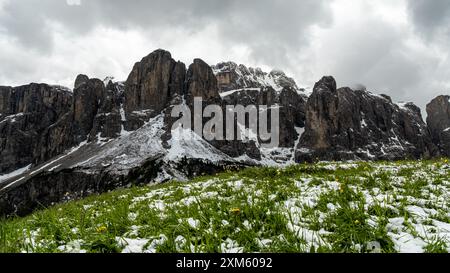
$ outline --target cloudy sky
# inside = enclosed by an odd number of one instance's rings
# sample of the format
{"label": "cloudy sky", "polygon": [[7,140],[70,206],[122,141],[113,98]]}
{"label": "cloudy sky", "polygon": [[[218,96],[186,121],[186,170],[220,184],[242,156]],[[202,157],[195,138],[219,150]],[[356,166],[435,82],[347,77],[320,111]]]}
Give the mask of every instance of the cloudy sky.
{"label": "cloudy sky", "polygon": [[450,1],[444,0],[234,0],[69,0],[0,0],[0,85],[18,85],[33,82],[44,82],[65,85],[71,87],[77,74],[84,73],[92,77],[114,76],[122,81],[126,78],[134,63],[155,49],[162,48],[169,50],[174,58],[189,64],[193,58],[200,57],[210,64],[228,60],[269,70],[273,68],[281,69],[295,78],[300,86],[306,87],[311,86],[324,75],[334,75],[339,86],[366,85],[372,92],[389,94],[397,101],[413,101],[423,108],[436,94],[450,94]]}

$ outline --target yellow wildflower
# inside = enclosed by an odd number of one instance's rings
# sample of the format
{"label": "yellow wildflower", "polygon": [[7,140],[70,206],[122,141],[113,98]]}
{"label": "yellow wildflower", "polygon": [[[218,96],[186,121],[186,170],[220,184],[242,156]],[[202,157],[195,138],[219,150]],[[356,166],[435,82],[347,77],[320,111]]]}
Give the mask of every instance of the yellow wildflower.
{"label": "yellow wildflower", "polygon": [[97,227],[97,232],[100,233],[105,233],[107,231],[107,227],[105,226],[101,226]]}
{"label": "yellow wildflower", "polygon": [[241,212],[239,208],[234,208],[230,210],[231,213],[238,214]]}
{"label": "yellow wildflower", "polygon": [[361,223],[359,222],[361,221],[357,220],[355,222],[356,225],[359,225]]}

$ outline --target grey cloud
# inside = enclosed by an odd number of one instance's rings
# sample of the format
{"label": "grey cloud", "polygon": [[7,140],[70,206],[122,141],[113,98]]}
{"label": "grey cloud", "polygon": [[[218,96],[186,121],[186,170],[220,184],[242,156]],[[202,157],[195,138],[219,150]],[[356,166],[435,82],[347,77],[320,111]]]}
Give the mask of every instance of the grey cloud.
{"label": "grey cloud", "polygon": [[[405,41],[416,40],[409,27],[382,20],[369,8],[361,8],[361,18],[356,22],[344,23],[346,18],[334,18],[332,9],[338,7],[325,0],[171,0],[129,0],[81,0],[81,6],[68,6],[64,0],[0,0],[0,45],[9,45],[10,53],[0,52],[0,81],[25,82],[36,79],[57,80],[61,77],[71,78],[76,73],[92,73],[97,76],[113,72],[110,58],[102,62],[101,49],[88,50],[79,62],[66,55],[76,53],[71,51],[56,52],[62,48],[54,45],[54,35],[62,27],[72,43],[89,36],[90,47],[98,40],[90,36],[98,27],[127,31],[132,30],[145,37],[143,41],[151,43],[148,50],[154,50],[163,35],[166,46],[183,47],[178,37],[165,38],[180,30],[185,34],[184,39],[196,37],[206,44],[214,36],[225,49],[220,49],[220,57],[227,59],[227,48],[242,46],[249,50],[249,59],[255,63],[292,72],[301,85],[311,85],[323,75],[333,74],[341,85],[364,84],[370,91],[387,93],[397,100],[413,100],[422,107],[438,92],[442,92],[449,85],[448,72],[450,68],[449,61],[442,61],[443,55],[436,54],[425,47],[409,47]],[[448,35],[443,37],[450,24],[450,2],[446,0],[407,0],[407,9],[416,29],[429,44],[437,43],[448,54]],[[326,32],[326,36],[310,36],[309,28],[316,25]],[[318,52],[310,44],[316,38],[323,46]],[[203,31],[212,28],[215,34],[207,38]],[[72,67],[55,59],[68,59]],[[195,57],[209,58],[208,51]],[[119,43],[126,38],[118,37],[112,41]],[[13,56],[14,52],[28,52],[19,56]],[[120,54],[127,49],[112,52]],[[439,73],[434,72],[439,63]],[[111,58],[119,59],[119,55]],[[74,47],[69,50],[78,50]]]}
{"label": "grey cloud", "polygon": [[321,42],[326,46],[320,49],[317,59],[312,61],[323,65],[316,70],[316,77],[320,77],[317,73],[334,75],[340,86],[354,86],[360,84],[366,86],[368,90],[377,93],[384,93],[392,96],[394,101],[413,101],[423,109],[426,103],[432,99],[432,82],[436,80],[436,76],[429,73],[429,69],[439,62],[439,58],[425,53],[410,47],[406,42],[410,37],[410,33],[406,32],[404,28],[394,28],[390,23],[381,21],[367,13],[363,22],[358,25],[345,25],[328,33]]}
{"label": "grey cloud", "polygon": [[258,4],[252,1],[241,1],[235,2],[237,15],[230,16],[220,28],[226,41],[232,42],[238,41],[249,46],[252,50],[251,55],[255,60],[259,60],[270,65],[284,67],[289,66],[291,58],[300,52],[299,51],[309,45],[308,29],[311,25],[318,24],[325,25],[331,23],[327,1],[293,1],[288,4],[284,1],[258,1]]}
{"label": "grey cloud", "polygon": [[0,85],[4,85],[5,83],[14,82],[19,82],[23,80],[22,78],[26,75],[31,75],[33,72],[33,66],[37,64],[32,59],[29,63],[21,62],[16,60],[11,56],[0,54],[0,63],[3,65],[0,65]]}
{"label": "grey cloud", "polygon": [[446,0],[408,0],[408,10],[414,23],[416,28],[421,34],[423,36],[427,38],[431,38],[437,33],[443,32],[448,35],[450,35],[450,1]]}
{"label": "grey cloud", "polygon": [[21,1],[15,1],[13,6],[12,2],[8,2],[0,18],[0,31],[5,32],[13,38],[18,40],[22,44],[30,46],[41,51],[48,51],[52,46],[52,38],[51,33],[45,31],[46,26],[44,14],[33,14],[33,8],[32,6]]}
{"label": "grey cloud", "polygon": [[430,48],[429,52],[434,54],[434,59],[426,58],[421,58],[421,56],[415,56],[414,65],[422,68],[419,75],[417,75],[420,80],[418,84],[405,93],[411,97],[415,97],[415,101],[418,101],[424,111],[426,103],[436,96],[442,94],[449,94],[450,82],[448,71],[450,71],[449,51],[450,33],[450,1],[446,0],[407,0],[407,10],[415,31],[425,44]]}
{"label": "grey cloud", "polygon": [[200,31],[210,24],[216,26],[224,43],[248,45],[253,59],[261,59],[272,65],[279,65],[289,61],[289,51],[298,51],[301,45],[306,45],[308,41],[306,31],[311,25],[330,23],[330,17],[328,1],[320,0],[285,1],[279,0],[251,0],[247,1],[229,0],[175,0],[171,1],[163,0],[148,1],[144,0],[123,1],[119,0],[82,0],[82,4],[78,6],[68,6],[65,1],[57,0],[23,0],[6,2],[4,9],[5,16],[0,17],[0,26],[8,35],[13,36],[27,48],[51,51],[52,47],[52,34],[50,28],[53,23],[58,23],[75,35],[82,35],[98,26],[120,29],[137,29],[145,31],[170,31],[170,27],[181,28],[188,32]]}

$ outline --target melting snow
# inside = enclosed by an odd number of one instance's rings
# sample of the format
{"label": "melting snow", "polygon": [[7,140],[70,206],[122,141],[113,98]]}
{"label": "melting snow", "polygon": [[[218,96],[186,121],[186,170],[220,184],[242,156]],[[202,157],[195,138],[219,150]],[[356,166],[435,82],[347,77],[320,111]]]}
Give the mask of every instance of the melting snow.
{"label": "melting snow", "polygon": [[185,157],[188,158],[202,159],[206,161],[215,162],[228,161],[232,161],[234,160],[220,151],[207,142],[191,130],[180,127],[172,131],[172,138],[169,142],[171,147],[168,152],[165,158],[170,161],[177,161]]}
{"label": "melting snow", "polygon": [[225,241],[225,242],[222,243],[220,248],[222,253],[242,253],[243,251],[243,247],[239,247],[238,243],[235,241],[229,238],[228,237]]}
{"label": "melting snow", "polygon": [[65,253],[86,253],[86,250],[83,250],[81,246],[85,243],[84,242],[83,240],[77,240],[70,242],[65,245],[60,246],[59,245],[58,250]]}
{"label": "melting snow", "polygon": [[191,227],[195,229],[197,229],[199,227],[200,223],[200,221],[192,218],[188,218],[190,219],[187,219],[187,221],[190,227]]}
{"label": "melting snow", "polygon": [[144,252],[144,246],[148,244],[149,240],[147,239],[138,239],[122,238],[118,238],[117,240],[119,245],[123,247],[122,253],[140,253]]}
{"label": "melting snow", "polygon": [[31,164],[27,166],[19,169],[7,174],[0,175],[0,183],[14,177],[21,175],[26,172],[29,171],[32,165]]}
{"label": "melting snow", "polygon": [[24,113],[22,112],[20,113],[19,113],[12,115],[6,116],[1,122],[0,120],[0,124],[4,122],[9,122],[14,123],[18,120],[15,119],[22,116],[24,116]]}
{"label": "melting snow", "polygon": [[220,93],[220,96],[223,98],[231,95],[238,92],[247,91],[259,91],[262,89],[260,88],[243,88],[245,89],[240,89],[232,90]]}
{"label": "melting snow", "polygon": [[154,253],[157,251],[157,247],[162,245],[168,240],[166,236],[161,234],[158,238],[151,240],[147,239],[143,239],[137,238],[139,239],[121,238],[116,238],[117,243],[118,241],[119,246],[123,247],[122,253]]}
{"label": "melting snow", "polygon": [[[111,166],[114,170],[127,169],[135,167],[140,165],[147,159],[164,152],[161,141],[161,136],[163,132],[163,115],[159,115],[148,122],[139,129],[128,134],[124,134],[119,138],[112,141],[103,146],[103,150],[87,162],[78,165],[89,166],[94,166],[98,164],[102,164],[105,166]],[[126,131],[122,131],[123,134]]]}
{"label": "melting snow", "polygon": [[66,157],[74,153],[87,144],[87,141],[84,141],[77,146],[71,149],[66,153],[59,157],[54,160],[47,163],[38,169],[30,173],[30,175],[33,175],[45,169],[53,164]]}
{"label": "melting snow", "polygon": [[121,122],[122,122],[121,126],[121,130],[120,135],[123,137],[129,136],[130,132],[126,131],[124,127],[124,122],[128,121],[126,119],[126,117],[125,112],[123,106],[123,104],[120,105],[120,110]]}
{"label": "melting snow", "polygon": [[362,118],[361,125],[363,128],[367,127],[367,124],[364,118],[363,120]]}
{"label": "melting snow", "polygon": [[59,168],[62,164],[58,164],[60,165],[57,165],[48,170],[50,172],[51,172]]}
{"label": "melting snow", "polygon": [[394,243],[396,250],[400,252],[401,253],[423,253],[424,249],[423,248],[427,245],[422,239],[418,238],[415,237],[408,233],[401,232],[400,234],[389,233],[389,235]]}

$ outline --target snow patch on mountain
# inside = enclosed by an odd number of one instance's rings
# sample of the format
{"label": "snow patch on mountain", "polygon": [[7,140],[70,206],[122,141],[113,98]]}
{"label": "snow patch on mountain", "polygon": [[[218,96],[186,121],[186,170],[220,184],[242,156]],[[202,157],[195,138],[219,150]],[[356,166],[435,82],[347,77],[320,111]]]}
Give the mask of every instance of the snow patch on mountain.
{"label": "snow patch on mountain", "polygon": [[184,158],[191,158],[200,159],[212,162],[233,161],[233,159],[225,154],[214,147],[191,130],[189,129],[185,129],[180,126],[172,131],[172,138],[169,142],[171,148],[167,152],[165,159],[169,161],[178,161]]}
{"label": "snow patch on mountain", "polygon": [[31,166],[32,165],[29,165],[27,166],[14,171],[7,174],[4,174],[0,176],[0,183],[9,179],[20,175],[30,170]]}
{"label": "snow patch on mountain", "polygon": [[164,149],[162,145],[161,136],[164,133],[163,129],[164,123],[162,114],[152,119],[139,129],[133,132],[128,132],[128,134],[123,134],[118,138],[102,146],[102,152],[100,152],[90,160],[84,164],[80,164],[80,166],[89,167],[103,166],[112,171],[128,170],[132,168],[140,166],[145,160],[163,153]]}
{"label": "snow patch on mountain", "polygon": [[289,77],[283,72],[279,70],[273,70],[269,73],[262,71],[262,69],[258,68],[247,67],[241,64],[239,65],[233,62],[223,62],[212,66],[212,70],[218,79],[220,92],[226,92],[234,90],[254,88],[273,88],[275,91],[280,92],[285,88],[291,88],[302,94],[305,90],[298,87],[294,79]]}
{"label": "snow patch on mountain", "polygon": [[232,94],[244,91],[259,91],[262,89],[260,88],[243,88],[245,89],[240,89],[232,90],[220,93],[220,95],[222,98],[232,95]]}

